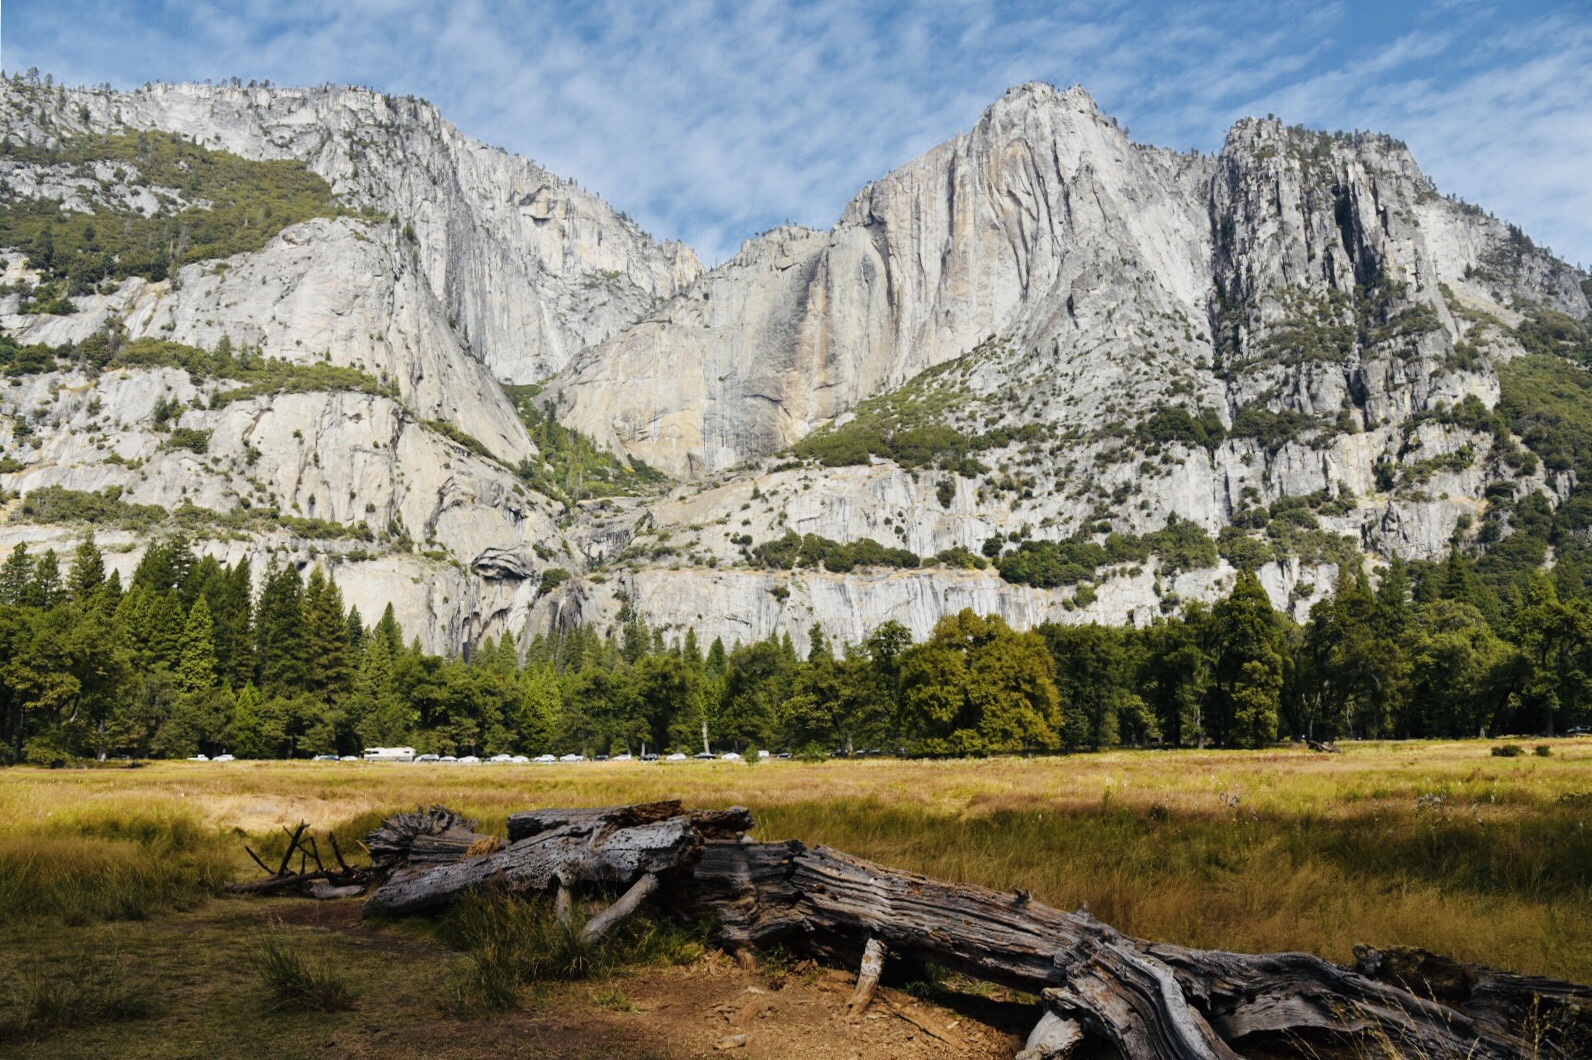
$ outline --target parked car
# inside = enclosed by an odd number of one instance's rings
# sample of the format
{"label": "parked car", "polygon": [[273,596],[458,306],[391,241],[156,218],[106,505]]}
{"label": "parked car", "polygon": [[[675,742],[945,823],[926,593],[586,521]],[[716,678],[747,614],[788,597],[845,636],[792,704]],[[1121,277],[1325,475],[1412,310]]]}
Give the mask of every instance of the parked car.
{"label": "parked car", "polygon": [[332,762],[339,761],[339,756],[335,754],[318,754],[313,756],[312,761],[316,761],[320,762],[325,761],[330,761]]}
{"label": "parked car", "polygon": [[531,761],[526,755],[515,755],[509,760],[514,764],[527,764]]}
{"label": "parked car", "polygon": [[426,753],[418,756],[413,760],[417,762],[432,763],[440,762],[440,756],[434,753]]}
{"label": "parked car", "polygon": [[616,762],[627,761],[633,761],[634,756],[628,753],[623,753],[613,757],[612,761]]}
{"label": "parked car", "polygon": [[358,762],[362,761],[361,756],[350,755],[346,755],[341,757],[340,761],[345,762]]}
{"label": "parked car", "polygon": [[552,764],[558,761],[557,756],[549,753],[545,753],[534,758],[534,762],[538,764]]}
{"label": "parked car", "polygon": [[720,756],[721,760],[728,761],[740,761],[744,757],[738,753],[731,751],[733,752],[727,752]]}
{"label": "parked car", "polygon": [[474,755],[468,755],[458,758],[457,761],[461,764],[480,764],[481,760],[480,758]]}
{"label": "parked car", "polygon": [[674,762],[688,761],[688,757],[685,753],[676,752],[668,755],[665,761]]}
{"label": "parked car", "polygon": [[501,753],[490,757],[487,761],[497,764],[506,764],[512,762],[512,756],[506,753]]}
{"label": "parked car", "polygon": [[569,763],[573,763],[585,761],[585,756],[572,753],[568,753],[559,758],[559,762]]}
{"label": "parked car", "polygon": [[592,761],[601,762],[605,762],[610,760],[608,755],[604,754],[601,754],[593,756]]}
{"label": "parked car", "polygon": [[649,752],[641,755],[640,757],[642,762],[656,762],[660,760],[660,756],[656,753]]}
{"label": "parked car", "polygon": [[235,760],[235,755],[224,753],[217,756],[212,761],[219,762],[230,762]]}
{"label": "parked car", "polygon": [[712,753],[707,751],[697,753],[693,757],[694,759],[704,761],[711,761],[716,760],[716,756]]}

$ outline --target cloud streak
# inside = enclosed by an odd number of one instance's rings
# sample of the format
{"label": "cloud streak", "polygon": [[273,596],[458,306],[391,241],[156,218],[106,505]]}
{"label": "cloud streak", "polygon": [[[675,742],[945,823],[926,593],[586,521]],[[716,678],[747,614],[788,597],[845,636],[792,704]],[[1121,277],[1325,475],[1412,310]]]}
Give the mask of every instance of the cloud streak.
{"label": "cloud streak", "polygon": [[71,82],[268,78],[278,83],[350,82],[431,99],[467,133],[527,155],[603,194],[660,236],[684,239],[712,262],[732,254],[742,240],[786,219],[826,228],[861,185],[968,127],[1008,86],[1028,80],[1083,84],[1144,143],[1216,150],[1232,120],[1264,112],[1323,128],[1373,128],[1402,137],[1441,187],[1513,220],[1575,262],[1592,258],[1592,32],[1577,1],[1507,5],[1478,0],[1422,5],[1354,3],[1042,3],[1035,0],[807,0],[683,0],[665,5],[613,0],[462,0],[444,6],[419,0],[348,0],[336,5],[274,0],[239,5],[209,0],[12,0],[6,6],[2,57],[7,71],[37,66]]}

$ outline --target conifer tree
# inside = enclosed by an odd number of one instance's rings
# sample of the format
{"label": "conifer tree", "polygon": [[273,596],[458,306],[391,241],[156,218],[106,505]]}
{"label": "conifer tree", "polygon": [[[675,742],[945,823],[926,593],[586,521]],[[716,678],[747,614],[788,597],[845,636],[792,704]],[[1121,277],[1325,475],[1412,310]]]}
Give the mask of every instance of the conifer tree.
{"label": "conifer tree", "polygon": [[213,690],[217,685],[215,658],[214,627],[208,601],[201,594],[196,600],[184,626],[181,639],[177,672],[178,687],[181,693],[188,696],[196,696]]}
{"label": "conifer tree", "polygon": [[266,578],[258,604],[256,623],[256,655],[261,691],[268,697],[293,695],[307,688],[309,676],[308,647],[301,584],[297,571],[293,567],[277,568],[273,566]]}
{"label": "conifer tree", "polygon": [[48,550],[39,559],[35,565],[33,578],[27,594],[29,606],[47,610],[54,607],[66,598],[66,593],[63,587],[57,554],[52,550]]}
{"label": "conifer tree", "polygon": [[373,636],[386,642],[389,657],[396,657],[403,649],[403,634],[402,629],[395,616],[393,605],[389,602],[384,609],[382,615],[373,631]]}
{"label": "conifer tree", "polygon": [[346,617],[343,610],[340,589],[317,568],[312,573],[304,594],[303,605],[307,644],[308,688],[328,704],[334,704],[349,691],[352,673],[349,661]]}
{"label": "conifer tree", "polygon": [[1211,727],[1219,742],[1242,747],[1262,747],[1276,738],[1284,665],[1281,638],[1270,599],[1253,571],[1241,571],[1232,593],[1212,609],[1212,630],[1215,644],[1211,711]]}
{"label": "conifer tree", "polygon": [[155,596],[148,610],[146,621],[146,645],[150,664],[175,672],[178,665],[186,618],[175,590],[167,590]]}
{"label": "conifer tree", "polygon": [[105,581],[105,571],[102,554],[91,530],[75,550],[68,582],[69,591],[73,599],[82,602],[88,601]]}
{"label": "conifer tree", "polygon": [[18,543],[13,549],[11,554],[0,568],[0,604],[15,606],[25,606],[30,593],[33,580],[34,562],[28,554],[26,543]]}

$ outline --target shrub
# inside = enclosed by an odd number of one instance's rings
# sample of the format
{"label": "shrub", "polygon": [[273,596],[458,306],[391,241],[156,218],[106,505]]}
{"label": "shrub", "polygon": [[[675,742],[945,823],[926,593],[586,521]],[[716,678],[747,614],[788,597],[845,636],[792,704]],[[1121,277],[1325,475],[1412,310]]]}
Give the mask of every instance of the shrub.
{"label": "shrub", "polygon": [[543,570],[538,592],[538,596],[548,593],[570,580],[572,576],[568,570],[558,567],[548,567]]}
{"label": "shrub", "polygon": [[781,538],[756,546],[752,552],[755,563],[771,569],[788,570],[799,566],[810,568],[820,566],[833,573],[846,573],[858,567],[878,566],[916,569],[920,564],[920,558],[909,550],[885,546],[870,538],[863,538],[845,544],[814,534],[799,535],[789,530]]}
{"label": "shrub", "polygon": [[1506,744],[1492,747],[1491,752],[1492,757],[1510,758],[1522,756],[1524,752],[1522,747],[1517,744]]}
{"label": "shrub", "polygon": [[162,448],[168,450],[186,450],[199,455],[208,452],[212,434],[211,430],[179,427],[173,430],[167,440],[163,443]]}
{"label": "shrub", "polygon": [[1536,756],[1543,757],[1549,757],[1552,753],[1552,749],[1551,745],[1544,744],[1540,744],[1535,747],[1534,752]]}

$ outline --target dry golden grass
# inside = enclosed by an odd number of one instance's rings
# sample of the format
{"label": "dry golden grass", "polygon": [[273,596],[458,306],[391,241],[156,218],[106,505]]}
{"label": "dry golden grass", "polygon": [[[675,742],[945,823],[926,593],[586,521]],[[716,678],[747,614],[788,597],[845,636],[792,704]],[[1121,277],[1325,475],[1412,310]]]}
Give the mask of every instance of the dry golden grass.
{"label": "dry golden grass", "polygon": [[[1024,887],[1058,907],[1083,905],[1126,932],[1188,944],[1256,951],[1300,949],[1347,961],[1352,943],[1411,944],[1511,969],[1592,982],[1592,741],[1558,740],[1550,757],[1495,758],[1486,743],[1356,745],[1337,756],[1290,750],[1263,752],[1120,752],[1052,759],[925,762],[616,763],[550,767],[315,763],[165,763],[136,768],[0,772],[0,869],[14,869],[39,839],[50,839],[54,865],[117,863],[114,851],[168,844],[190,869],[214,880],[220,858],[242,876],[251,872],[240,850],[244,836],[266,846],[277,825],[302,819],[351,840],[392,810],[439,801],[480,819],[485,830],[501,832],[507,814],[521,808],[679,798],[696,805],[748,804],[758,815],[760,836],[827,844],[898,866],[999,888]],[[47,914],[50,904],[36,895],[19,897],[23,906]],[[62,845],[80,839],[81,856]],[[55,873],[34,881],[48,889]]]}

